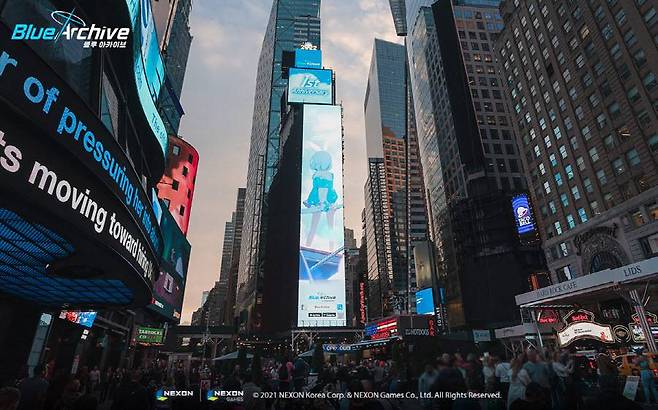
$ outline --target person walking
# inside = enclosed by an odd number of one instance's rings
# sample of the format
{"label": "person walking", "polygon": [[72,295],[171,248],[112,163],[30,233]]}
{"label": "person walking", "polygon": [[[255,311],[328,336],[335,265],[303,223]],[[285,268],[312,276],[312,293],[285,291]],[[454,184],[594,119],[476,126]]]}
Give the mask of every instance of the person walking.
{"label": "person walking", "polygon": [[501,392],[504,401],[506,402],[509,389],[510,382],[510,378],[509,371],[511,367],[509,361],[503,360],[497,356],[496,359],[495,376],[498,384],[498,388]]}
{"label": "person walking", "polygon": [[[432,386],[435,382],[437,378],[438,374],[433,365],[428,363],[425,366],[424,372],[420,376],[418,380],[418,390],[420,394],[427,393],[431,391]],[[431,409],[432,405],[432,400],[423,398],[421,401],[422,406],[427,409]]]}
{"label": "person walking", "polygon": [[525,355],[521,354],[512,360],[508,374],[510,378],[510,384],[508,394],[507,404],[508,410],[516,400],[525,400],[525,394],[526,386],[532,382],[531,378],[524,366],[526,359]]}
{"label": "person walking", "polygon": [[47,391],[49,387],[49,383],[45,378],[45,369],[43,365],[39,364],[33,369],[33,377],[29,377],[21,381],[18,386],[20,392],[21,400],[18,407],[19,410],[41,410],[44,406]]}
{"label": "person walking", "polygon": [[658,403],[658,390],[655,383],[652,370],[649,367],[649,363],[646,357],[644,355],[639,362],[640,372],[640,376],[645,399],[646,404],[651,402]]}

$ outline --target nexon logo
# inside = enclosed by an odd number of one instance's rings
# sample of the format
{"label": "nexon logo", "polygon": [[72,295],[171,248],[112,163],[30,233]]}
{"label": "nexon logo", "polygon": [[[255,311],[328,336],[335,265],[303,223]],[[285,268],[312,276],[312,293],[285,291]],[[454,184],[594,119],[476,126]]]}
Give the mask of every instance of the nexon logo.
{"label": "nexon logo", "polygon": [[74,14],[74,9],[70,12],[58,10],[50,13],[51,17],[60,27],[40,27],[33,24],[28,24],[20,23],[15,25],[11,36],[11,40],[37,41],[35,40],[51,41],[57,41],[61,38],[68,40],[76,39],[74,40],[84,41],[84,47],[94,47],[98,44],[99,47],[108,48],[124,48],[131,30],[127,27],[117,28],[100,27],[93,24],[88,27],[85,21],[80,17]]}
{"label": "nexon logo", "polygon": [[161,389],[156,392],[156,400],[161,401],[165,401],[172,397],[194,397],[194,391],[190,390],[167,390]]}

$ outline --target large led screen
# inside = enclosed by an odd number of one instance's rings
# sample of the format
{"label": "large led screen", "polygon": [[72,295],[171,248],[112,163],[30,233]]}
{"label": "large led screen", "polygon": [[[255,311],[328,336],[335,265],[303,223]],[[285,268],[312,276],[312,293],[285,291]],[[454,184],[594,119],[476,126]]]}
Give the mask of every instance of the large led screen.
{"label": "large led screen", "polygon": [[305,105],[303,116],[303,134],[301,190],[298,319],[298,327],[326,327],[346,325],[345,308],[345,272],[344,249],[342,140],[341,117],[341,108],[337,106],[315,105]]}
{"label": "large led screen", "polygon": [[416,292],[416,312],[421,315],[426,314],[434,314],[435,312],[433,293],[432,288],[426,288]]}
{"label": "large led screen", "polygon": [[529,199],[526,194],[521,194],[512,198],[512,204],[515,220],[517,227],[517,232],[521,235],[533,232],[537,229],[536,228],[530,205]]}
{"label": "large led screen", "polygon": [[288,103],[306,103],[329,104],[333,104],[332,91],[332,70],[325,70],[290,68],[289,75],[288,98]]}
{"label": "large led screen", "polygon": [[295,66],[299,68],[313,68],[318,69],[322,68],[322,54],[321,50],[297,49],[295,51]]}
{"label": "large led screen", "polygon": [[162,266],[167,270],[177,274],[182,281],[186,279],[191,249],[191,246],[179,227],[174,218],[168,210],[162,212],[160,227],[163,239],[163,243]]}

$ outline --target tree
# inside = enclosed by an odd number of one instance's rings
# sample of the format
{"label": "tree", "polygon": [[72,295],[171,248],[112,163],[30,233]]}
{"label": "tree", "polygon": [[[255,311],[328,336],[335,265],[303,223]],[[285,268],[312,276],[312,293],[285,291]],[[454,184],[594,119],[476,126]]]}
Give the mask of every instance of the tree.
{"label": "tree", "polygon": [[324,358],[323,345],[322,340],[318,340],[315,345],[313,354],[311,367],[313,372],[318,373],[322,371],[324,364]]}

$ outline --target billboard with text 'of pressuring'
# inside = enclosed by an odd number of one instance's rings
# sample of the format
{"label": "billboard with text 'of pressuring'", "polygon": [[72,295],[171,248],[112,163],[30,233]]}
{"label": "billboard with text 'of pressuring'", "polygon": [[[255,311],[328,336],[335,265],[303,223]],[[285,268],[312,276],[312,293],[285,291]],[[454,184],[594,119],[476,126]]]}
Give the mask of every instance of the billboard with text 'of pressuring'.
{"label": "billboard with text 'of pressuring'", "polygon": [[319,327],[346,326],[343,200],[343,183],[341,107],[328,105],[305,105],[303,115],[303,130],[301,192],[298,312],[298,327]]}

